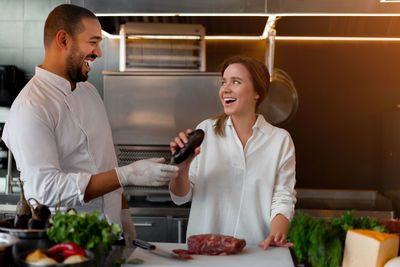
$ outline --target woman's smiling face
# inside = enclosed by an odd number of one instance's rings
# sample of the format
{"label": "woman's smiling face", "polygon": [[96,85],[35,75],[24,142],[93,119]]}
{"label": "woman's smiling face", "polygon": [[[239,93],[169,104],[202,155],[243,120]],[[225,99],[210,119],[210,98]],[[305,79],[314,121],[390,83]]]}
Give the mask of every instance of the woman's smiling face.
{"label": "woman's smiling face", "polygon": [[224,108],[225,115],[236,115],[255,114],[255,108],[257,100],[259,96],[255,90],[253,84],[250,74],[246,67],[239,63],[233,63],[226,68],[223,74],[221,86],[219,92],[219,96]]}

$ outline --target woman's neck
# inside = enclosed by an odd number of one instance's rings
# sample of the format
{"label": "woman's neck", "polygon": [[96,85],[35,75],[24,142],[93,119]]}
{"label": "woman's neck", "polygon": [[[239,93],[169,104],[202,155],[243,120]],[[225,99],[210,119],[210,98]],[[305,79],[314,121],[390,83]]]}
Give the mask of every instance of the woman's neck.
{"label": "woman's neck", "polygon": [[255,113],[251,113],[253,114],[239,115],[232,115],[231,118],[233,124],[237,134],[242,144],[243,148],[244,148],[249,138],[250,138],[253,133],[253,125],[255,124],[257,117]]}

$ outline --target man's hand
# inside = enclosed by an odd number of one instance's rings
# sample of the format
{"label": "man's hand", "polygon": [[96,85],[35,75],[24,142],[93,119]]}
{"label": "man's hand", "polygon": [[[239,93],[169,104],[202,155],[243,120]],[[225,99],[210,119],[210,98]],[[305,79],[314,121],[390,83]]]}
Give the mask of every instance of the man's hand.
{"label": "man's hand", "polygon": [[151,159],[147,159],[138,161],[122,167],[115,168],[117,173],[118,179],[122,187],[123,186],[131,185],[148,186],[160,186],[165,184],[178,175],[179,168],[175,166],[163,164],[166,160],[163,158],[155,158]]}

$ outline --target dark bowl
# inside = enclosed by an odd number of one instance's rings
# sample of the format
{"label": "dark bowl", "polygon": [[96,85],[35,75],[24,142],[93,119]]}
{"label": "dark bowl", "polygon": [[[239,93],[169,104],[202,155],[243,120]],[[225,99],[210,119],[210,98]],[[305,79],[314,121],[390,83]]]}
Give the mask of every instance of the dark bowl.
{"label": "dark bowl", "polygon": [[[40,239],[47,238],[47,229],[19,229],[3,227],[0,227],[0,232],[5,232],[22,239]],[[13,226],[14,222],[14,219],[10,219],[6,221],[9,221]]]}
{"label": "dark bowl", "polygon": [[0,233],[0,265],[3,266],[8,266],[12,261],[12,247],[19,242],[18,238],[12,235],[5,233]]}

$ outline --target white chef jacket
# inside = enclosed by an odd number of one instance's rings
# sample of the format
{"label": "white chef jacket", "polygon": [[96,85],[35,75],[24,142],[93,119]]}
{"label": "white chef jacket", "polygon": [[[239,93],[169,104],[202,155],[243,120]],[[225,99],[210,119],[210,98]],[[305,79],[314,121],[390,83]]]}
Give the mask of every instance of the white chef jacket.
{"label": "white chef jacket", "polygon": [[205,131],[205,137],[201,146],[201,151],[192,162],[189,171],[189,177],[191,184],[191,189],[186,196],[179,197],[170,192],[172,200],[179,205],[192,200],[187,232],[187,236],[198,234],[223,234],[245,239],[248,244],[257,244],[268,236],[269,232],[270,222],[278,213],[282,214],[290,221],[293,216],[296,199],[295,184],[295,152],[293,143],[289,134],[286,130],[275,127],[266,122],[263,115],[259,115],[253,127],[253,133],[247,142],[244,149],[238,137],[230,117],[225,121],[225,138],[214,133],[215,120],[205,120],[196,127]]}
{"label": "white chef jacket", "polygon": [[39,202],[54,207],[61,199],[62,204],[67,203],[69,207],[74,207],[77,211],[91,213],[96,209],[111,221],[120,224],[121,196],[123,189],[119,189],[85,203],[83,197],[91,176],[117,167],[117,161],[113,145],[110,127],[102,100],[95,87],[87,82],[77,83],[76,87],[72,92],[70,83],[62,77],[36,66],[35,75],[22,90],[13,103],[5,125],[2,138],[13,154],[24,185],[24,189],[26,198],[35,197]]}

